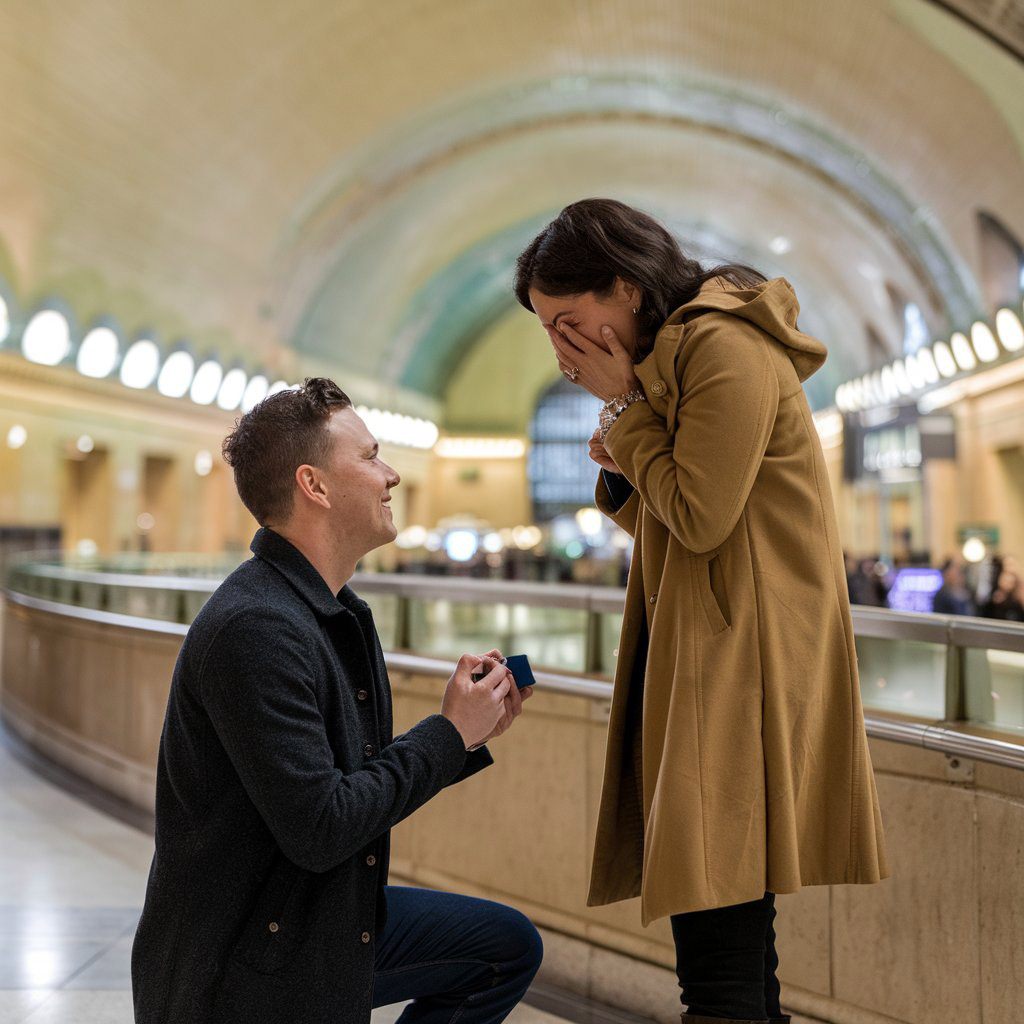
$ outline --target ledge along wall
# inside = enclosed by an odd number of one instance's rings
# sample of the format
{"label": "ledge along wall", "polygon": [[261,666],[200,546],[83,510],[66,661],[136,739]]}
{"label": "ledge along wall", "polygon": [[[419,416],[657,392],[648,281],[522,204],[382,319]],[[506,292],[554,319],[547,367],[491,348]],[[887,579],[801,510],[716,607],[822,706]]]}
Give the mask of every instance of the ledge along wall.
{"label": "ledge along wall", "polygon": [[[894,877],[876,886],[813,887],[780,899],[778,928],[784,996],[789,1008],[836,1024],[927,1023],[939,1020],[1008,1024],[1024,1000],[1024,773],[979,762],[951,762],[941,753],[873,739],[871,744]],[[667,920],[641,929],[635,900],[603,908],[585,907],[590,857],[602,776],[608,704],[604,699],[538,691],[514,729],[494,745],[495,766],[436,798],[394,831],[392,880],[450,889],[514,904],[544,929],[547,953],[541,979],[595,1000],[672,1024],[678,1020],[679,1006]],[[50,758],[142,808],[152,809],[155,765],[169,682],[182,636],[162,631],[96,623],[7,601],[4,609],[2,711],[8,726]],[[438,710],[444,678],[392,671],[397,732]]]}

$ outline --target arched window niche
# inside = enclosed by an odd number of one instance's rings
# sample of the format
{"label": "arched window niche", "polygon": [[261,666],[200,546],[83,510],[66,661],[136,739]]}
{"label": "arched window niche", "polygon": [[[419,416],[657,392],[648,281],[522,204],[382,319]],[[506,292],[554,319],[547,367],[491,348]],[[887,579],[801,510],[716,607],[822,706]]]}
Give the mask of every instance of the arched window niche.
{"label": "arched window niche", "polygon": [[527,468],[534,521],[544,523],[561,514],[574,512],[582,506],[593,506],[595,482],[599,468],[589,457],[587,443],[597,426],[601,401],[562,377],[542,393],[529,424],[531,447]]}

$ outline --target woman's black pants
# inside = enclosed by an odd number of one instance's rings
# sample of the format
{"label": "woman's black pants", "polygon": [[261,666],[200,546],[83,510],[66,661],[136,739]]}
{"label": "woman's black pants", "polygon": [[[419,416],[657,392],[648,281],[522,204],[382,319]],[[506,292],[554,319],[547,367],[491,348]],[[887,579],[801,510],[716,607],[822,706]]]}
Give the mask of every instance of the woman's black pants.
{"label": "woman's black pants", "polygon": [[775,918],[774,893],[766,893],[762,899],[736,905],[674,915],[670,918],[676,950],[677,974],[682,992],[681,1000],[691,1015],[747,1021],[760,1021],[781,1017],[779,984],[776,978],[778,964],[773,923]]}

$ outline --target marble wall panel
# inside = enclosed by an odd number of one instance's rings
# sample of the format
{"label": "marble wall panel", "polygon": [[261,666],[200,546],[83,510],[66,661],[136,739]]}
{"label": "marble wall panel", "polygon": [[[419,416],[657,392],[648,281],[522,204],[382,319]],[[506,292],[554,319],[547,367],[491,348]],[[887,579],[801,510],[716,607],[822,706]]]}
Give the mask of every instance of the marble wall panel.
{"label": "marble wall panel", "polygon": [[978,870],[981,980],[981,1024],[1003,1024],[1021,1019],[1024,1002],[1024,802],[980,794],[977,801],[979,863]]}
{"label": "marble wall panel", "polygon": [[915,1024],[931,1024],[935,1021],[978,1021],[980,992],[976,966],[968,951],[978,949],[977,866],[974,837],[975,795],[969,790],[950,785],[880,774],[877,783],[885,821],[892,877],[876,885],[845,885],[833,887],[832,904],[833,938],[833,994],[837,999]]}

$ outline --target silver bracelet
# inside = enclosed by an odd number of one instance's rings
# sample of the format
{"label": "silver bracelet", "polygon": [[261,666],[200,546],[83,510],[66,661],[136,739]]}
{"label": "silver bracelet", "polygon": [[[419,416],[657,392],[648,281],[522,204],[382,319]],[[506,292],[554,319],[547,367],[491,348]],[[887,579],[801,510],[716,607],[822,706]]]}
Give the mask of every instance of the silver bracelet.
{"label": "silver bracelet", "polygon": [[624,395],[613,398],[603,404],[599,412],[599,439],[603,442],[611,426],[626,408],[639,401],[646,401],[646,396],[642,388],[635,388]]}

